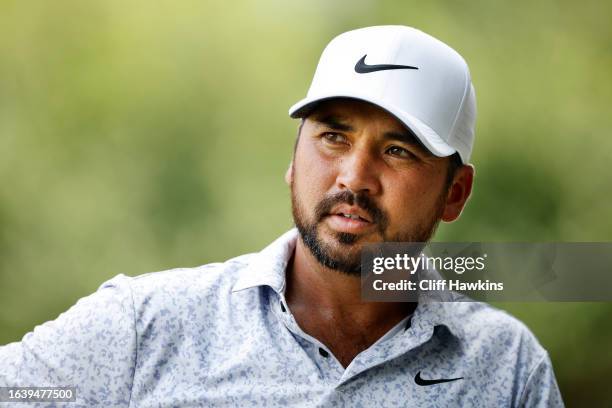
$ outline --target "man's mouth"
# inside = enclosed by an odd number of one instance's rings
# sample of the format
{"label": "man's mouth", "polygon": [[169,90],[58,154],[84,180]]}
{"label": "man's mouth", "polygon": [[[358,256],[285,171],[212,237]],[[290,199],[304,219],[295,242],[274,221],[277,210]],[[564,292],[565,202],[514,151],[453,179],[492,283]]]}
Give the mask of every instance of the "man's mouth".
{"label": "man's mouth", "polygon": [[371,222],[355,214],[351,214],[339,213],[338,214],[334,214],[336,215],[345,216],[343,217],[349,218],[355,220],[360,220],[366,222]]}
{"label": "man's mouth", "polygon": [[345,204],[341,204],[335,208],[330,212],[330,215],[335,215],[344,217],[352,220],[365,222],[372,223],[373,219],[369,213],[358,206]]}
{"label": "man's mouth", "polygon": [[362,233],[373,227],[374,223],[370,215],[365,211],[358,207],[344,204],[339,206],[328,214],[327,221],[327,225],[336,231],[340,232],[356,234]]}

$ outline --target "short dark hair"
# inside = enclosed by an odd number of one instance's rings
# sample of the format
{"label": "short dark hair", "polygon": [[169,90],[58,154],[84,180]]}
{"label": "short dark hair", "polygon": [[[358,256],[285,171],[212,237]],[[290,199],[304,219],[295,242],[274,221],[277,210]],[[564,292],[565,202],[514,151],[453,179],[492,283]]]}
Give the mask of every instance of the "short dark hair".
{"label": "short dark hair", "polygon": [[295,155],[295,154],[299,140],[303,126],[305,122],[305,117],[303,117],[300,119],[300,123],[298,127],[297,136],[294,145],[294,157]]}
{"label": "short dark hair", "polygon": [[459,168],[463,167],[463,163],[459,153],[456,152],[450,156],[448,166],[446,180],[446,188],[449,189]]}
{"label": "short dark hair", "polygon": [[[463,165],[462,159],[459,154],[456,152],[450,156],[447,170],[446,181],[446,188],[449,189],[453,181],[456,173]],[[303,126],[305,122],[305,117],[302,117],[299,124],[298,128],[297,135],[294,145],[294,156],[295,154]],[[413,134],[413,136],[426,151],[429,151],[422,144],[418,138]]]}

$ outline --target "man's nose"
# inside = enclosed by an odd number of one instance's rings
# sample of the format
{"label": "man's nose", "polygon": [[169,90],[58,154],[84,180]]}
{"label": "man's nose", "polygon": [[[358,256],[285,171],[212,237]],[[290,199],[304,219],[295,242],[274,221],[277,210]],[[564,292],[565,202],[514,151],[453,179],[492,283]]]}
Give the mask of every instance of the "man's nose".
{"label": "man's nose", "polygon": [[377,195],[381,190],[378,171],[376,171],[375,160],[371,153],[365,148],[355,148],[349,153],[345,155],[340,159],[339,168],[336,184],[341,190],[348,189],[355,193],[364,192],[373,195]]}

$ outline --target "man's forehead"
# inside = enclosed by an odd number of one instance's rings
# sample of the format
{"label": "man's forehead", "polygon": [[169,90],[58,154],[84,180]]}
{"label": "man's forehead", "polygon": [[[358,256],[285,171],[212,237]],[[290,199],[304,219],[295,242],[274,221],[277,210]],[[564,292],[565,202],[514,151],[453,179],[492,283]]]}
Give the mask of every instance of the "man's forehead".
{"label": "man's forehead", "polygon": [[406,129],[404,125],[395,117],[383,109],[371,103],[354,99],[344,98],[335,98],[329,100],[323,101],[317,104],[310,113],[309,117],[315,120],[319,121],[324,118],[328,117],[332,117],[338,121],[346,122],[350,123],[362,120],[376,120],[390,127],[394,127],[398,130]]}

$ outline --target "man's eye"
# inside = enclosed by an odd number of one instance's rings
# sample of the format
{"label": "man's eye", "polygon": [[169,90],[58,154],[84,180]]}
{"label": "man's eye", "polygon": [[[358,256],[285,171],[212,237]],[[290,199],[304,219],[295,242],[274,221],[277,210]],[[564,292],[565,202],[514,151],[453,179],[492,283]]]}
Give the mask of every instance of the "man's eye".
{"label": "man's eye", "polygon": [[391,154],[391,155],[403,158],[416,158],[416,156],[411,152],[403,148],[396,146],[392,146],[387,149],[387,153]]}
{"label": "man's eye", "polygon": [[342,135],[337,133],[328,132],[323,134],[323,138],[327,141],[331,143],[345,143],[346,141],[346,137]]}

